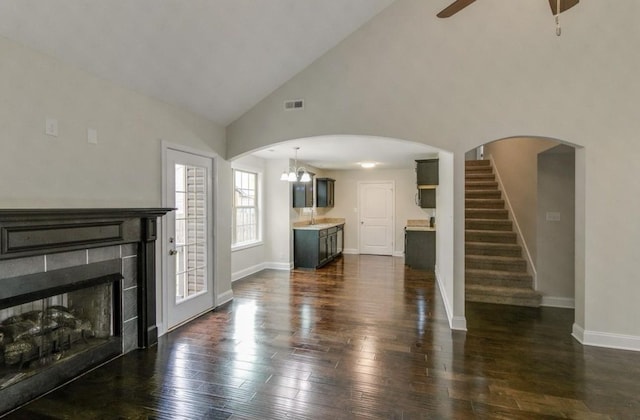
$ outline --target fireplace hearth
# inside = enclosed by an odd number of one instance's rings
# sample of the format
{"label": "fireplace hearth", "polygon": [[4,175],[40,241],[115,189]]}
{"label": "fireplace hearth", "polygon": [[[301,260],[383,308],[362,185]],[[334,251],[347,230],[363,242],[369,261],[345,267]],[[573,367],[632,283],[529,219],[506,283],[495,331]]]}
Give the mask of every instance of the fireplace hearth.
{"label": "fireplace hearth", "polygon": [[155,248],[157,218],[171,209],[57,209],[53,210],[0,210],[0,416],[97,366],[134,349],[148,347],[158,342],[155,318]]}

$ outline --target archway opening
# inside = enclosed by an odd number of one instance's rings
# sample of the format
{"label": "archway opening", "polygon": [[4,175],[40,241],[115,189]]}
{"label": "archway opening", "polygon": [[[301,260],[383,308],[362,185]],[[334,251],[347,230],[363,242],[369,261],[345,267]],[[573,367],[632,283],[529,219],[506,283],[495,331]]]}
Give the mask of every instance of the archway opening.
{"label": "archway opening", "polygon": [[[565,308],[574,311],[574,325],[582,325],[584,310],[584,271],[581,267],[584,253],[584,195],[582,187],[584,182],[583,148],[567,142],[543,137],[521,136],[495,140],[466,152],[465,161],[465,302],[479,302],[520,306]],[[471,321],[476,311],[467,311],[467,319]]]}

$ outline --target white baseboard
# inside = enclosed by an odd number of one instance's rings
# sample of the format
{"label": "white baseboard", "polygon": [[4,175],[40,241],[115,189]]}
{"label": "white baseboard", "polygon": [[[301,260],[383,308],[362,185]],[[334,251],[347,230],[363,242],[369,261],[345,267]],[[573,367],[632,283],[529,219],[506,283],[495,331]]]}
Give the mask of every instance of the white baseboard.
{"label": "white baseboard", "polygon": [[602,332],[585,330],[577,324],[574,324],[572,330],[572,336],[583,345],[625,350],[636,351],[640,351],[640,336],[627,335]]}
{"label": "white baseboard", "polygon": [[266,263],[261,263],[256,265],[240,270],[231,274],[231,281],[234,282],[238,280],[260,271],[266,268]]}
{"label": "white baseboard", "polygon": [[547,296],[543,296],[542,299],[541,306],[548,307],[564,308],[575,309],[575,298],[559,297]]}
{"label": "white baseboard", "polygon": [[216,302],[216,307],[220,306],[232,300],[233,300],[233,294],[232,290],[228,290],[218,295]]}
{"label": "white baseboard", "polygon": [[343,254],[357,255],[359,254],[359,250],[357,249],[348,249],[346,248],[342,250]]}
{"label": "white baseboard", "polygon": [[458,317],[454,316],[450,305],[447,296],[446,290],[444,286],[441,281],[441,276],[439,273],[438,267],[436,264],[435,271],[435,275],[439,290],[442,298],[444,302],[446,314],[451,330],[460,330],[465,331],[467,330],[465,317]]}
{"label": "white baseboard", "polygon": [[264,268],[267,269],[290,271],[294,268],[292,262],[266,262]]}
{"label": "white baseboard", "polygon": [[269,269],[289,271],[293,269],[293,263],[286,262],[264,262],[259,264],[258,264],[233,273],[231,277],[232,282],[234,282],[261,271],[265,269]]}
{"label": "white baseboard", "polygon": [[394,257],[400,257],[404,258],[405,254],[404,251],[394,251],[392,255]]}
{"label": "white baseboard", "polygon": [[457,317],[455,316],[451,318],[450,323],[450,328],[453,330],[467,331],[466,317]]}

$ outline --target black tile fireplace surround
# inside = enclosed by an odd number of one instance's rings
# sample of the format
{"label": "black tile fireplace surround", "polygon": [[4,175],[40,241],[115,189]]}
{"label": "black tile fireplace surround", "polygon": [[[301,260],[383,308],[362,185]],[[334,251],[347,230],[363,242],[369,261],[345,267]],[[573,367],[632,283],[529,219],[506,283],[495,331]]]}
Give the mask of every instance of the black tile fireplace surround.
{"label": "black tile fireplace surround", "polygon": [[[157,219],[173,209],[166,208],[123,209],[28,209],[0,210],[0,416],[102,363],[137,348],[145,348],[157,344],[155,272],[155,242],[157,238]],[[79,314],[93,306],[108,306],[106,320],[87,322]],[[18,337],[15,322],[20,321],[23,325],[38,317],[41,327],[29,329],[31,335]],[[44,321],[44,314],[63,314],[74,321],[73,328],[64,328],[61,319]],[[76,301],[75,310],[56,304],[62,302],[71,304]],[[96,325],[103,323],[101,330]]]}

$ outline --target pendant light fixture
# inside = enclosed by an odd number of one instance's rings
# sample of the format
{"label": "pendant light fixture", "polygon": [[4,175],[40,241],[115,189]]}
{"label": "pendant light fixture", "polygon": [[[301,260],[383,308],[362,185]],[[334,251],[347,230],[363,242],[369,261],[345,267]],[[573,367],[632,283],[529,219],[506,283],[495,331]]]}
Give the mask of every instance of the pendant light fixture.
{"label": "pendant light fixture", "polygon": [[283,171],[283,172],[280,178],[281,181],[296,182],[311,182],[311,175],[307,172],[306,168],[297,166],[297,154],[300,147],[294,147],[295,154],[294,167],[289,167],[288,171]]}

